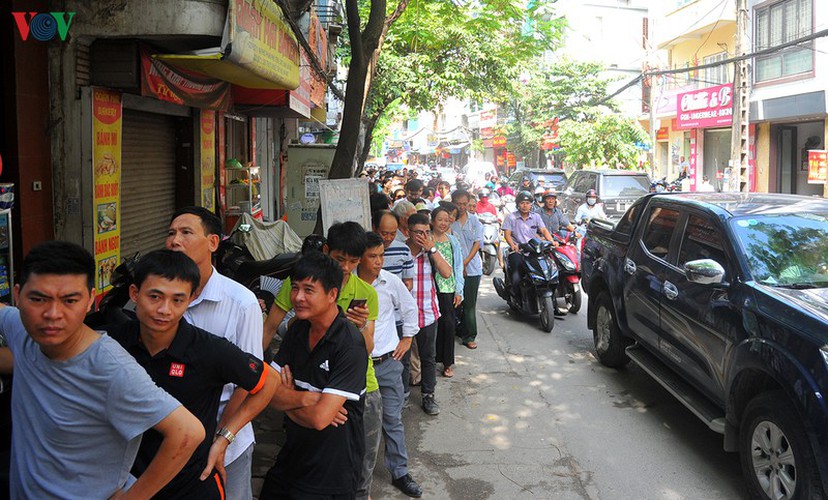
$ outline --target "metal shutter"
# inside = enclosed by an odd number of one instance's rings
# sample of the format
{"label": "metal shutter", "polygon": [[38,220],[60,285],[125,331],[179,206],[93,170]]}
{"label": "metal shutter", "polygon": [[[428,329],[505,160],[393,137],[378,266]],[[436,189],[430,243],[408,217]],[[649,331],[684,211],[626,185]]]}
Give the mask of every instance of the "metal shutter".
{"label": "metal shutter", "polygon": [[175,209],[175,166],[176,152],[174,119],[167,116],[125,109],[123,119],[121,213],[122,224],[121,235],[121,255],[126,258],[139,251],[143,254],[163,247],[170,219]]}

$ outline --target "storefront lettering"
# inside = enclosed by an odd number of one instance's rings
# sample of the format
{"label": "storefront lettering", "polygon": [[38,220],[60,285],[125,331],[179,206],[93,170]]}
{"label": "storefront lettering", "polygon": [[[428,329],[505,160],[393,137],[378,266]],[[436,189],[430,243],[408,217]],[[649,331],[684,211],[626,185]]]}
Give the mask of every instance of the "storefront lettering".
{"label": "storefront lettering", "polygon": [[96,132],[96,145],[106,145],[117,146],[119,134],[113,131],[106,132],[102,131]]}
{"label": "storefront lettering", "polygon": [[732,92],[730,86],[724,86],[715,91],[711,92],[705,91],[684,94],[681,98],[681,111],[684,112],[729,106],[732,98]]}
{"label": "storefront lettering", "polygon": [[111,236],[113,237],[99,239],[95,243],[95,251],[96,255],[106,253],[111,250],[115,250],[119,249],[119,236]]}
{"label": "storefront lettering", "polygon": [[100,198],[117,197],[119,194],[119,183],[110,183],[106,184],[95,184],[95,197]]}

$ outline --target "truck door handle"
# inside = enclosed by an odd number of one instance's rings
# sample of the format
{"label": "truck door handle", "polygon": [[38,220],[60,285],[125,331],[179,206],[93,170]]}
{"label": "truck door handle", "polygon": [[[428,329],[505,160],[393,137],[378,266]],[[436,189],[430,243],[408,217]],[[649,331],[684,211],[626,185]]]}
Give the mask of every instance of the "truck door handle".
{"label": "truck door handle", "polygon": [[679,293],[677,287],[669,281],[665,281],[663,285],[663,292],[666,297],[670,300],[674,300],[678,297]]}
{"label": "truck door handle", "polygon": [[632,275],[634,275],[637,269],[636,265],[632,260],[628,259],[625,260],[624,270],[627,274]]}

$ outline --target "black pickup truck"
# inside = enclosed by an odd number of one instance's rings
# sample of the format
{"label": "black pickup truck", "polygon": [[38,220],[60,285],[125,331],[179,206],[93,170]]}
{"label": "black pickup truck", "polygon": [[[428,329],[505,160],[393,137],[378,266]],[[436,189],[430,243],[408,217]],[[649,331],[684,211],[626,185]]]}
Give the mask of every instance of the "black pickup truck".
{"label": "black pickup truck", "polygon": [[648,195],[634,203],[616,225],[591,222],[582,256],[582,284],[588,295],[588,327],[592,330],[597,358],[606,366],[621,368],[632,359],[713,430],[723,434],[725,451],[738,451],[751,498],[772,499],[828,498],[828,251],[828,200],[785,195],[689,193]]}

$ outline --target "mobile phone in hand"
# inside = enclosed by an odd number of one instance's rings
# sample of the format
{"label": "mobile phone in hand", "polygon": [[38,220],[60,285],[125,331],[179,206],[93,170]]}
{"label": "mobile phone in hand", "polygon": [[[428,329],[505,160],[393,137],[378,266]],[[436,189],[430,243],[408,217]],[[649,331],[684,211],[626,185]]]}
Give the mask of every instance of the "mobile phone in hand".
{"label": "mobile phone in hand", "polygon": [[363,307],[367,305],[367,299],[356,299],[356,298],[351,300],[349,304],[348,309],[350,309],[356,307]]}

